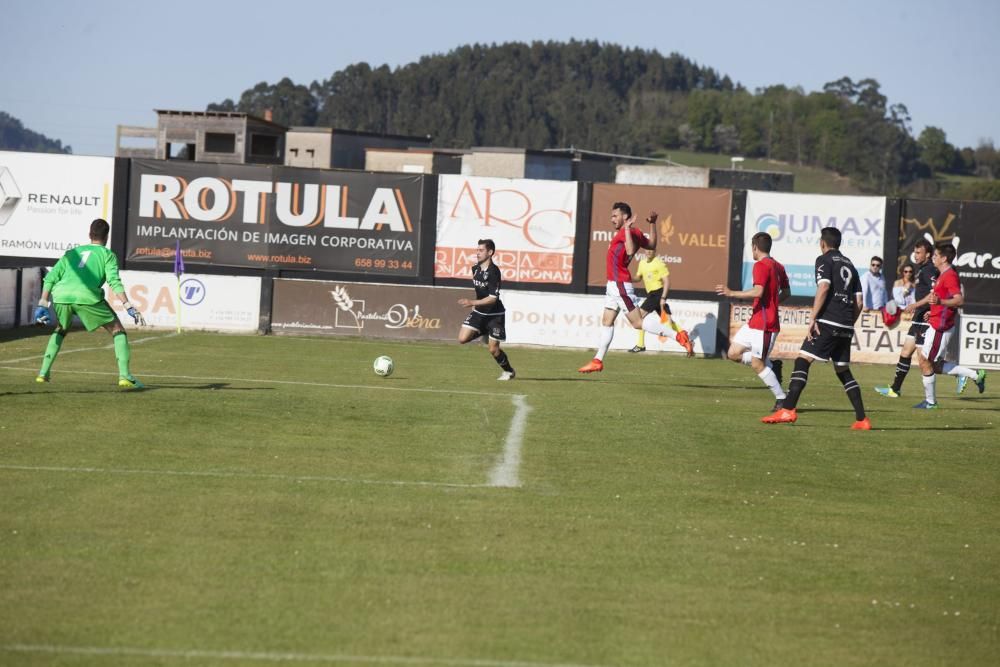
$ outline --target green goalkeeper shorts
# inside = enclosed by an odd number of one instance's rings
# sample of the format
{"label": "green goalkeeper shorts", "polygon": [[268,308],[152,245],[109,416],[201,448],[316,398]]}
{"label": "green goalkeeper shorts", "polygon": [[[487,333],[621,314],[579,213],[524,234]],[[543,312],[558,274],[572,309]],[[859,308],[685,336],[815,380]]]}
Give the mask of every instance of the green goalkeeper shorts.
{"label": "green goalkeeper shorts", "polygon": [[68,331],[74,315],[78,317],[88,331],[92,331],[100,327],[115,321],[117,317],[106,300],[95,304],[55,303],[54,307],[57,320],[60,328]]}

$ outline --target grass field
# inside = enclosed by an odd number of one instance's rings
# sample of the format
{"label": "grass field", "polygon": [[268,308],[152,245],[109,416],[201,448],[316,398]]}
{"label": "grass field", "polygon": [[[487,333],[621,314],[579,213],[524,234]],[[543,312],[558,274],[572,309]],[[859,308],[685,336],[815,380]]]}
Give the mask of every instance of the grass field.
{"label": "grass field", "polygon": [[[321,338],[133,334],[133,369],[149,389],[121,392],[107,334],[72,333],[46,386],[32,381],[46,339],[35,330],[20,330],[0,339],[0,665],[203,665],[234,664],[443,665],[476,667],[588,665],[994,665],[1000,652],[1000,400],[994,386],[957,399],[952,378],[941,379],[942,410],[916,413],[920,379],[909,377],[903,400],[880,399],[869,387],[888,380],[889,367],[856,367],[876,431],[852,432],[850,406],[829,368],[815,367],[795,426],[766,427],[756,421],[774,402],[749,370],[721,360],[612,353],[602,375],[577,375],[589,352],[510,348],[518,379],[502,384],[484,347]],[[380,353],[394,357],[397,371],[387,380],[374,377],[369,364]]]}

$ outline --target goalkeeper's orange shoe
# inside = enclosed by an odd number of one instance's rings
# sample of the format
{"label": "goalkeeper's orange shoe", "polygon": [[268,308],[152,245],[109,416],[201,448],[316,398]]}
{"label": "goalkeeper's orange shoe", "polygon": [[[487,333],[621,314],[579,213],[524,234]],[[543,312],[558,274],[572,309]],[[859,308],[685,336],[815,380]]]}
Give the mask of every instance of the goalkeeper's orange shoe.
{"label": "goalkeeper's orange shoe", "polygon": [[603,369],[603,362],[600,360],[595,358],[582,367],[577,370],[581,373],[586,373],[601,372]]}
{"label": "goalkeeper's orange shoe", "polygon": [[676,333],[676,340],[681,346],[685,348],[688,357],[694,357],[694,348],[687,332],[683,330]]}
{"label": "goalkeeper's orange shoe", "polygon": [[859,420],[854,422],[851,428],[853,430],[871,430],[871,426],[870,419],[866,416],[863,420]]}
{"label": "goalkeeper's orange shoe", "polygon": [[788,409],[780,408],[770,415],[761,418],[761,422],[767,424],[794,423],[797,419],[797,413],[795,409]]}

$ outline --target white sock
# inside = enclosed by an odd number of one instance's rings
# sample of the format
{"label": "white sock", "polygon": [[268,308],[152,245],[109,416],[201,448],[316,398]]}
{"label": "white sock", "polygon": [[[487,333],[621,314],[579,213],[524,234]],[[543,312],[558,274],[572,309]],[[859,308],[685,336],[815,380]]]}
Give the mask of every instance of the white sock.
{"label": "white sock", "polygon": [[746,350],[742,355],[742,363],[747,366],[751,365],[752,359],[752,350]]}
{"label": "white sock", "polygon": [[926,375],[922,376],[923,380],[926,401],[932,404],[936,403],[936,394],[935,390],[936,376],[932,374],[928,376]]}
{"label": "white sock", "polygon": [[659,315],[655,313],[648,313],[642,322],[642,329],[647,332],[660,336],[668,337],[672,339],[676,339],[676,333],[669,324],[660,323]]}
{"label": "white sock", "polygon": [[962,376],[973,380],[977,379],[978,375],[975,371],[951,362],[945,362],[943,365],[943,369],[944,373],[954,376]]}
{"label": "white sock", "polygon": [[758,376],[772,392],[777,400],[783,399],[787,396],[778,382],[777,378],[772,369],[768,367],[758,374]]}
{"label": "white sock", "polygon": [[595,358],[602,361],[609,348],[613,339],[614,333],[614,326],[607,327],[601,326],[601,335],[599,347]]}

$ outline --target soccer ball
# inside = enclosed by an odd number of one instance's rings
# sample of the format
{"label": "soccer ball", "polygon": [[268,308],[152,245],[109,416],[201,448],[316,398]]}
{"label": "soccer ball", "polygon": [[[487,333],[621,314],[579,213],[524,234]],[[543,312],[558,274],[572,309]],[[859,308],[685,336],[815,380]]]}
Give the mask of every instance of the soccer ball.
{"label": "soccer ball", "polygon": [[387,377],[391,375],[394,369],[394,364],[392,359],[388,356],[383,355],[374,360],[373,369],[376,375],[383,377]]}

